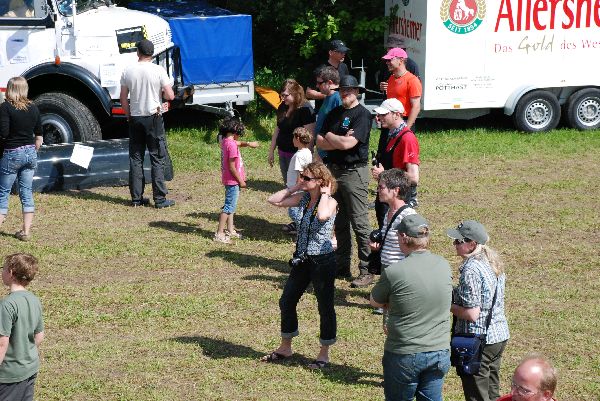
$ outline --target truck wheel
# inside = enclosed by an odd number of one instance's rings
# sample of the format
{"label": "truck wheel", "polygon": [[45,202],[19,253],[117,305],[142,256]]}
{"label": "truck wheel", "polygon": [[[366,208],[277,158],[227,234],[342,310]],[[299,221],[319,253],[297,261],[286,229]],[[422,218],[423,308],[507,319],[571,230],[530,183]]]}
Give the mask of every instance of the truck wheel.
{"label": "truck wheel", "polygon": [[600,90],[595,88],[589,88],[585,89],[582,89],[571,95],[568,101],[567,115],[567,119],[570,127],[582,130],[596,129],[600,127]]}
{"label": "truck wheel", "polygon": [[44,143],[49,144],[79,142],[83,142],[101,139],[101,132],[100,125],[91,111],[82,103],[78,100],[66,94],[58,92],[50,92],[38,96],[34,101],[40,111],[43,129]]}
{"label": "truck wheel", "polygon": [[545,90],[537,90],[526,94],[519,101],[513,115],[514,122],[517,129],[527,132],[533,132],[548,131],[554,129],[558,124],[560,119],[561,111],[560,105],[555,95]]}

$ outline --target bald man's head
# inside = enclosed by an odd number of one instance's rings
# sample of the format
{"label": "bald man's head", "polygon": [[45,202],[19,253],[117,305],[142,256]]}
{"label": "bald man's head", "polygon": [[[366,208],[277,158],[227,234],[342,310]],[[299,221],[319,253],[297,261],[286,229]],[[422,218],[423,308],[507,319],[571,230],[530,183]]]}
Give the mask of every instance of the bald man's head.
{"label": "bald man's head", "polygon": [[511,392],[513,401],[544,401],[551,400],[556,387],[556,371],[550,362],[545,357],[535,354],[527,357],[521,362],[514,372]]}

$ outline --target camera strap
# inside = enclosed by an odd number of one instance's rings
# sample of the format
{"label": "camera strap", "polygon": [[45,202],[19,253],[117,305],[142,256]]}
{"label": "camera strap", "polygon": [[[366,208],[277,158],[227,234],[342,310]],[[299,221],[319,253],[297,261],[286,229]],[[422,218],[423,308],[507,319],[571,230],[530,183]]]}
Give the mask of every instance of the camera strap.
{"label": "camera strap", "polygon": [[[315,204],[313,210],[309,219],[307,230],[307,239],[306,237],[307,248],[308,250],[308,243],[310,236],[310,229],[315,217],[316,217],[318,210],[318,206],[322,195],[320,195]],[[300,223],[298,226],[298,236],[296,244],[296,248],[294,253],[296,256],[298,248],[298,244],[300,241],[300,235],[301,231],[300,228],[310,204],[310,194],[308,194],[308,198],[305,205],[303,209],[302,215],[300,219]]]}
{"label": "camera strap", "polygon": [[383,247],[387,235],[392,225],[395,220],[403,211],[409,207],[409,205],[405,204],[405,205],[399,208],[394,214],[387,227],[381,242],[381,247]]}

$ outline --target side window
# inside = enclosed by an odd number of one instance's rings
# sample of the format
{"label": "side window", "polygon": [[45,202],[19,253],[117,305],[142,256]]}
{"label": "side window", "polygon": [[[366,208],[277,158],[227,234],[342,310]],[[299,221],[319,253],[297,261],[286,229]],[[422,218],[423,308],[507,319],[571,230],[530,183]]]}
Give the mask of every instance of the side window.
{"label": "side window", "polygon": [[34,0],[0,0],[0,18],[28,18],[41,17],[40,15],[36,16]]}

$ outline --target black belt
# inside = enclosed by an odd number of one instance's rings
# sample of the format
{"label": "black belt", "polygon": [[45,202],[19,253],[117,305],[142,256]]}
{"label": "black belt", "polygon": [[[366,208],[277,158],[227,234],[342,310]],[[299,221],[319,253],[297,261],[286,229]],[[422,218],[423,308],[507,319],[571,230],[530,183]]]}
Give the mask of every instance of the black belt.
{"label": "black belt", "polygon": [[331,169],[343,170],[361,168],[361,167],[365,167],[367,166],[367,162],[357,162],[353,163],[329,163],[328,166]]}

